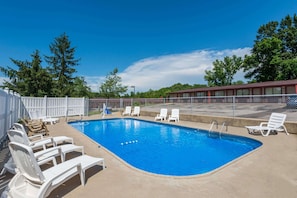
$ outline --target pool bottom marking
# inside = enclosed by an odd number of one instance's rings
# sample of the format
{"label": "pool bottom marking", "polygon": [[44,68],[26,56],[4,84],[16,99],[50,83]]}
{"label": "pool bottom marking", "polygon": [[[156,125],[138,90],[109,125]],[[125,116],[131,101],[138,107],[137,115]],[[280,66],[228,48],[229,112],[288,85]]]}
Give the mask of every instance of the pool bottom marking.
{"label": "pool bottom marking", "polygon": [[122,142],[121,144],[122,146],[136,143],[139,141],[137,140],[133,140],[131,141]]}

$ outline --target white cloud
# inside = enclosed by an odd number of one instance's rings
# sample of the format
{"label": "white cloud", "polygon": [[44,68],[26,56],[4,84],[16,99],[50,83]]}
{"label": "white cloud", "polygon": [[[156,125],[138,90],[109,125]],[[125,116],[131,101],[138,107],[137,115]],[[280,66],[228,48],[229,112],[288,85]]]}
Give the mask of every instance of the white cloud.
{"label": "white cloud", "polygon": [[[210,70],[213,66],[213,62],[218,59],[221,60],[225,57],[234,55],[243,57],[245,55],[250,53],[251,48],[241,48],[237,49],[229,49],[220,51],[214,50],[202,50],[179,54],[174,54],[148,58],[140,60],[127,67],[123,72],[118,74],[122,79],[122,85],[135,86],[136,92],[144,92],[150,89],[156,90],[161,88],[170,86],[177,83],[188,84],[208,84],[204,80],[205,70]],[[100,84],[104,81],[105,77],[87,77],[86,75],[85,80],[93,91],[97,91]],[[234,80],[244,80],[242,72],[238,72]]]}
{"label": "white cloud", "polygon": [[[136,92],[144,92],[150,89],[156,90],[161,88],[170,86],[177,83],[188,84],[207,84],[204,80],[205,70],[209,70],[213,67],[212,63],[217,59],[222,60],[226,56],[230,56],[234,55],[243,57],[246,54],[250,54],[251,48],[240,48],[238,49],[229,49],[220,51],[214,50],[202,50],[179,54],[174,54],[148,58],[140,60],[127,67],[122,73],[119,73],[122,79],[122,84],[128,86],[135,86]],[[85,80],[90,88],[94,91],[98,92],[99,86],[105,80],[105,76],[85,76]],[[239,71],[235,76],[234,81],[243,80],[243,72]],[[0,77],[0,84],[2,84],[3,80],[8,78]],[[132,91],[132,87],[131,89],[128,91]]]}

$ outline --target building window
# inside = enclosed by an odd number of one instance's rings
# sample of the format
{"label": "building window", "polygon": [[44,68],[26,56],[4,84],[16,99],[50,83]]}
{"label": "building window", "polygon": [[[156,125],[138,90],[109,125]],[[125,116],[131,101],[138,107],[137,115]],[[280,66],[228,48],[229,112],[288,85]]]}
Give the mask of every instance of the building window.
{"label": "building window", "polygon": [[269,88],[265,88],[265,95],[280,94],[281,94],[281,87],[267,87]]}
{"label": "building window", "polygon": [[296,94],[296,91],[295,86],[288,86],[285,94]]}
{"label": "building window", "polygon": [[247,89],[240,89],[236,90],[236,95],[249,95],[249,90]]}
{"label": "building window", "polygon": [[202,97],[206,96],[205,92],[197,92],[196,95],[198,97]]}
{"label": "building window", "polygon": [[215,91],[215,96],[225,96],[225,92],[223,91]]}
{"label": "building window", "polygon": [[190,94],[188,93],[183,93],[183,97],[190,97]]}

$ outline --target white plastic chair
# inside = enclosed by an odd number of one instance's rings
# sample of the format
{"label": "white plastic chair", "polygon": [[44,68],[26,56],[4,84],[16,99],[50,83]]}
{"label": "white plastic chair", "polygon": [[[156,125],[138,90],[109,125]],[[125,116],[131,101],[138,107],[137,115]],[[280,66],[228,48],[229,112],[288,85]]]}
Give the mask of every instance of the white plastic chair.
{"label": "white plastic chair", "polygon": [[169,114],[168,122],[173,121],[178,122],[179,120],[179,109],[172,109],[171,114],[170,116]]}
{"label": "white plastic chair", "polygon": [[132,113],[130,114],[133,116],[140,116],[140,106],[135,106]]}
{"label": "white plastic chair", "polygon": [[[6,194],[10,197],[18,198],[19,197],[24,197],[28,198],[33,197],[42,198],[46,197],[56,188],[66,181],[79,174],[80,176],[81,184],[85,185],[85,170],[98,164],[105,167],[104,160],[103,158],[97,158],[86,155],[83,155],[66,161],[49,168],[42,171],[39,166],[37,162],[31,147],[15,142],[9,143],[9,148],[16,165],[18,172],[12,179],[8,185],[8,187],[6,190]],[[54,160],[56,158],[51,158]]]}
{"label": "white plastic chair", "polygon": [[0,175],[4,175],[7,171],[12,174],[16,174],[16,170],[15,172],[16,167],[14,162],[13,161],[11,156],[6,163],[4,165],[1,171]]}
{"label": "white plastic chair", "polygon": [[36,148],[40,148],[42,146],[44,150],[48,144],[54,144],[54,146],[56,146],[61,143],[66,142],[68,142],[74,144],[74,141],[72,137],[64,136],[55,136],[53,137],[49,136],[45,137],[41,134],[39,134],[28,137],[24,127],[22,124],[18,123],[14,123],[12,126],[12,130],[13,129],[23,132],[24,144],[31,146],[34,150],[35,146]]}
{"label": "white plastic chair", "polygon": [[132,106],[127,106],[126,105],[125,110],[122,114],[123,116],[126,115],[131,115],[132,108],[130,107]]}
{"label": "white plastic chair", "polygon": [[39,111],[32,111],[28,113],[30,114],[29,115],[32,121],[33,120],[42,120],[43,122],[52,124],[52,125],[58,122],[59,120],[59,118],[55,118],[46,116],[42,116]]}
{"label": "white plastic chair", "polygon": [[167,118],[167,109],[165,108],[161,108],[160,110],[160,114],[157,114],[156,118],[155,116],[155,120],[160,120],[160,121],[168,119]]}
{"label": "white plastic chair", "polygon": [[261,136],[267,136],[273,131],[277,131],[275,132],[281,131],[285,131],[285,132],[288,136],[289,134],[284,124],[286,118],[286,114],[278,113],[272,113],[268,121],[269,122],[261,122],[259,126],[245,126],[250,134],[252,134],[256,132],[257,131],[261,131],[259,132],[263,135]]}
{"label": "white plastic chair", "polygon": [[[72,144],[65,144],[58,146],[57,147],[57,142],[55,142],[54,137],[49,140],[51,141],[47,141],[50,139],[41,139],[41,141],[37,142],[33,142],[33,144],[28,141],[28,138],[26,134],[21,131],[12,129],[7,132],[9,138],[11,142],[15,142],[23,144],[28,146],[32,148],[32,150],[35,150],[37,145],[42,144],[42,146],[46,146],[49,143],[53,143],[54,147],[48,148],[43,147],[43,150],[37,152],[36,151],[35,156],[39,162],[40,161],[49,157],[54,156],[61,156],[61,162],[65,161],[66,157],[66,154],[73,151],[80,151],[83,155],[84,151],[83,146],[79,146]],[[46,140],[43,143],[42,140]],[[61,139],[57,140],[60,141],[60,140]]]}

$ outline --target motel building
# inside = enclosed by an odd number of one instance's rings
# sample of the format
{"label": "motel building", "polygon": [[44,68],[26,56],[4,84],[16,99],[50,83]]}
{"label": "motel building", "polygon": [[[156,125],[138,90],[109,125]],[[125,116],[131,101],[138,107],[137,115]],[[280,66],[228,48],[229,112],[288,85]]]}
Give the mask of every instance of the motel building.
{"label": "motel building", "polygon": [[262,83],[254,83],[238,85],[234,85],[215,87],[207,87],[176,91],[169,94],[169,98],[189,98],[193,97],[198,99],[201,98],[201,102],[205,102],[209,100],[209,98],[215,98],[216,102],[231,102],[231,97],[237,97],[238,102],[276,102],[276,100],[280,102],[287,102],[293,100],[292,102],[296,103],[297,85],[297,79],[292,80],[274,81],[260,82]]}

